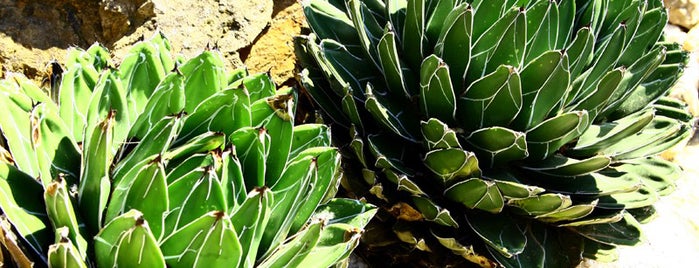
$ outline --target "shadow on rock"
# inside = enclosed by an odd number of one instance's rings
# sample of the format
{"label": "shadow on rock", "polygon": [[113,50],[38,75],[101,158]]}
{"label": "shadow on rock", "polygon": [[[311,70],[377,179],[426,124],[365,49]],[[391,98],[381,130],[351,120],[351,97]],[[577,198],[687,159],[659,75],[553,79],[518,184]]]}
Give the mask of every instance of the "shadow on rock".
{"label": "shadow on rock", "polygon": [[99,42],[108,46],[131,32],[154,16],[154,4],[149,0],[58,0],[54,1],[36,0],[0,0],[0,35],[4,34],[9,37],[15,42],[29,48],[47,49],[52,47],[65,48],[72,46],[86,47],[95,42]]}

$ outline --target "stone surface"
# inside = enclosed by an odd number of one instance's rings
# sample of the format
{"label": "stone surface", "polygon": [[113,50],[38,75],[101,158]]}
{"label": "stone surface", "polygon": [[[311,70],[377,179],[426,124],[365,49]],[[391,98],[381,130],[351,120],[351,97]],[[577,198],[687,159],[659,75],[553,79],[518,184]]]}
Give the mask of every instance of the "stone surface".
{"label": "stone surface", "polygon": [[171,42],[176,54],[180,53],[187,57],[195,56],[207,46],[218,48],[226,58],[230,68],[242,66],[237,50],[248,47],[269,24],[273,10],[273,0],[253,0],[249,1],[227,0],[202,0],[198,1],[180,0],[56,0],[52,1],[36,0],[0,0],[0,61],[5,71],[20,72],[33,79],[40,81],[45,75],[46,64],[53,59],[63,62],[68,47],[75,46],[86,48],[94,42],[100,42],[112,52],[115,62],[119,62],[130,46],[142,38],[148,38],[158,31],[164,32]]}
{"label": "stone surface", "polygon": [[103,39],[107,43],[114,42],[129,32],[134,30],[134,26],[142,24],[155,15],[154,10],[154,4],[149,0],[102,0],[99,5],[99,13]]}
{"label": "stone surface", "polygon": [[699,22],[699,0],[664,0],[665,5],[669,12],[669,21],[674,24],[687,28],[691,28]]}
{"label": "stone surface", "polygon": [[295,73],[295,60],[293,44],[293,36],[300,34],[305,21],[301,6],[296,0],[277,0],[274,4],[274,17],[270,23],[270,26],[250,48],[249,53],[245,58],[244,62],[250,73],[265,72],[269,71],[274,81],[279,84],[292,83]]}

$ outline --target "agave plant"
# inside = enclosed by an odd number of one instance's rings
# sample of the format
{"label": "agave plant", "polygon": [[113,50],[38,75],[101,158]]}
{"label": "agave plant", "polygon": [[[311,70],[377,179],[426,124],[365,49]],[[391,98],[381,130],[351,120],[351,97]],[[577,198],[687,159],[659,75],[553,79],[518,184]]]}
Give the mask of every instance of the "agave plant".
{"label": "agave plant", "polygon": [[19,74],[0,82],[0,105],[4,110],[0,125],[5,143],[0,171],[0,207],[4,215],[2,232],[17,235],[16,239],[3,239],[3,244],[16,265],[34,264],[52,267],[270,267],[303,266],[326,267],[344,260],[358,243],[363,228],[376,211],[373,206],[352,200],[334,198],[340,177],[338,149],[330,147],[330,132],[327,126],[319,124],[294,125],[295,95],[292,89],[278,90],[267,74],[248,75],[244,69],[226,72],[220,53],[208,50],[185,62],[172,60],[168,40],[158,33],[151,40],[136,44],[117,69],[109,67],[109,53],[97,44],[86,51],[78,49],[71,50],[56,91],[48,94]]}
{"label": "agave plant", "polygon": [[682,71],[687,56],[676,44],[663,43],[661,36],[667,16],[660,0],[569,0],[433,0],[306,0],[301,3],[312,33],[297,38],[297,52],[304,68],[299,78],[328,121],[348,130],[342,149],[355,166],[344,185],[356,195],[371,197],[396,218],[386,220],[399,239],[427,252],[448,249],[476,264],[487,266],[533,267],[538,266],[568,267],[577,264],[582,256],[602,260],[614,260],[616,245],[636,245],[642,237],[639,224],[654,215],[653,202],[672,191],[681,169],[656,155],[687,138],[691,130],[685,104],[663,97]]}

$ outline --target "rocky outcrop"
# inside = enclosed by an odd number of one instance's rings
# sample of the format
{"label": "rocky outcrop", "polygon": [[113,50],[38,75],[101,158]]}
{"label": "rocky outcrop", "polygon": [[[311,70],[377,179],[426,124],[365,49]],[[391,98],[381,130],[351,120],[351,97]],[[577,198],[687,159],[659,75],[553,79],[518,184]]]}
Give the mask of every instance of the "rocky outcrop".
{"label": "rocky outcrop", "polygon": [[102,0],[99,5],[99,15],[102,28],[102,35],[107,44],[116,41],[130,31],[134,31],[134,27],[142,24],[155,15],[154,10],[154,3],[150,0]]}
{"label": "rocky outcrop", "polygon": [[669,12],[669,21],[673,24],[681,26],[690,29],[699,22],[699,0],[664,0],[665,5]]}

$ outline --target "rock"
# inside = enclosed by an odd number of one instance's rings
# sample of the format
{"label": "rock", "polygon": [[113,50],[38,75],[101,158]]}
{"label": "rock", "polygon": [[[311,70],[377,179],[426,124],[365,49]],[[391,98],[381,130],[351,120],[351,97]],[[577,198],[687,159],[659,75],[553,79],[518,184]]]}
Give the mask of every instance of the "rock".
{"label": "rock", "polygon": [[669,21],[672,23],[689,29],[699,22],[699,0],[664,0],[665,5],[668,10]]}
{"label": "rock", "polygon": [[113,48],[117,61],[133,43],[137,42],[142,37],[150,37],[157,31],[163,32],[171,42],[175,50],[188,58],[200,53],[207,45],[215,47],[222,53],[232,67],[237,67],[243,65],[237,52],[242,48],[249,46],[268,24],[271,19],[273,0],[252,0],[248,1],[228,0],[203,0],[199,1],[181,0],[152,0],[155,17],[139,26],[131,33],[115,42]]}
{"label": "rock", "polygon": [[130,31],[134,30],[133,25],[140,25],[155,15],[153,2],[149,0],[101,0],[100,5],[99,14],[103,31],[102,33],[104,40],[111,43],[119,39]]}
{"label": "rock", "polygon": [[686,102],[689,106],[690,113],[696,117],[699,116],[699,95],[697,90],[699,87],[699,52],[691,52],[689,61],[682,75],[670,91],[670,96],[677,98]]}
{"label": "rock", "polygon": [[249,53],[245,58],[244,62],[250,73],[265,72],[269,71],[274,81],[280,84],[284,83],[294,78],[295,72],[295,58],[293,44],[293,36],[301,34],[301,26],[305,23],[303,12],[300,4],[294,0],[281,0],[275,2],[274,11],[275,15],[271,22],[270,26],[259,38],[252,46]]}
{"label": "rock", "polygon": [[670,24],[667,24],[664,29],[664,33],[666,41],[671,42],[677,42],[675,43],[683,44],[687,38],[687,34],[683,29],[678,26]]}

